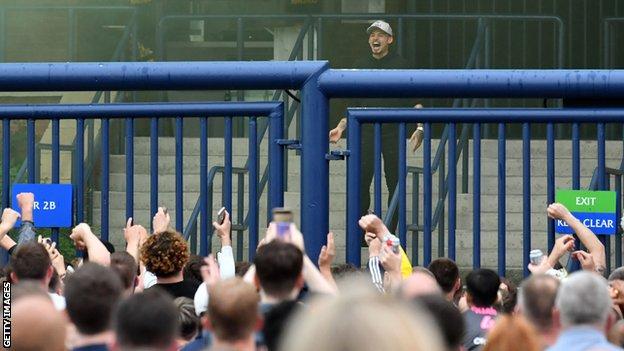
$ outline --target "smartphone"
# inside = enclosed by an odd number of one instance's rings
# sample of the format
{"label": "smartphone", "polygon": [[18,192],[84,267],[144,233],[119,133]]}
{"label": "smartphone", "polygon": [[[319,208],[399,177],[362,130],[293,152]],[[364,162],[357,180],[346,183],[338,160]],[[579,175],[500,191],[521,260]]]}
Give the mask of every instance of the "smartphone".
{"label": "smartphone", "polygon": [[225,219],[225,213],[226,209],[227,208],[223,207],[218,211],[217,216],[217,223],[221,224],[219,225],[223,224],[223,223]]}
{"label": "smartphone", "polygon": [[277,227],[277,236],[282,239],[290,236],[290,225],[293,219],[293,215],[291,210],[286,208],[273,208],[273,221]]}

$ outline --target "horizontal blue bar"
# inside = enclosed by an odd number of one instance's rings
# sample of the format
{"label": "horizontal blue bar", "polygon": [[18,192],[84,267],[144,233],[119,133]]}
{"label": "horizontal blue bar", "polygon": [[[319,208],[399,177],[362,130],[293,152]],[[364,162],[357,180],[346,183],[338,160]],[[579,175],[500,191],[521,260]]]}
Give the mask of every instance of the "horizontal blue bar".
{"label": "horizontal blue bar", "polygon": [[420,122],[443,123],[453,122],[462,123],[555,123],[591,122],[595,123],[624,122],[624,108],[597,109],[565,108],[550,109],[534,108],[502,108],[498,109],[446,108],[425,108],[421,109],[405,108],[348,108],[349,118],[356,119],[361,123],[373,123],[378,122],[387,123]]}
{"label": "horizontal blue bar", "polygon": [[[572,214],[595,234],[614,235],[616,231],[618,223],[617,222],[615,213],[593,213],[573,212]],[[555,220],[556,228],[556,232],[560,234],[574,234],[570,227],[566,225],[562,220]]]}
{"label": "horizontal blue bar", "polygon": [[421,97],[488,98],[503,97],[512,98],[619,98],[624,95],[624,70],[382,70],[360,70],[332,69],[323,73],[319,78],[319,86],[328,97]]}
{"label": "horizontal blue bar", "polygon": [[218,117],[223,116],[240,117],[256,115],[269,115],[274,111],[281,108],[283,102],[211,102],[207,103],[162,103],[140,104],[47,104],[21,105],[1,105],[0,110],[0,119],[65,119],[88,118],[137,118],[160,117]]}
{"label": "horizontal blue bar", "polygon": [[0,91],[42,91],[159,90],[259,89],[296,89],[301,87],[311,75],[328,66],[327,61],[264,61],[242,62],[216,62],[160,62],[156,63],[136,62],[90,63],[10,63],[0,64]]}

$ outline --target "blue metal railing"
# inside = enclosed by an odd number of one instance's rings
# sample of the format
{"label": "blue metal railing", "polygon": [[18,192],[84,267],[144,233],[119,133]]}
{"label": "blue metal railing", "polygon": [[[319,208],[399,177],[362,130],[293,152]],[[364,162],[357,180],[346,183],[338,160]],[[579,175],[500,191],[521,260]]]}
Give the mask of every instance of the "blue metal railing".
{"label": "blue metal railing", "polygon": [[[425,122],[424,159],[424,219],[425,223],[424,238],[424,266],[431,262],[431,197],[431,123],[437,122],[441,123],[472,122],[477,126],[481,123],[500,123],[498,128],[504,128],[504,123],[523,123],[523,266],[527,275],[528,255],[531,248],[531,207],[529,129],[530,123],[548,123],[550,129],[556,123],[581,123],[585,122],[598,123],[598,135],[597,167],[591,189],[606,189],[605,145],[604,128],[605,123],[624,123],[623,109],[420,109],[349,109],[349,143],[350,155],[348,163],[347,242],[347,257],[350,262],[359,262],[359,230],[357,223],[360,201],[356,185],[360,183],[360,151],[361,125],[367,123],[398,123],[402,126],[416,121]],[[479,236],[480,228],[477,224],[481,220],[480,206],[473,206],[473,267],[479,267],[481,259],[481,253]],[[477,148],[478,137],[475,142],[474,156],[474,198],[480,198],[480,152]],[[498,241],[498,267],[500,275],[504,275],[506,264],[505,247]],[[555,190],[554,166],[548,166],[547,171],[548,190]],[[504,179],[499,172],[499,186],[498,203],[505,202]],[[454,236],[455,216],[449,216],[449,237]],[[405,178],[401,177],[399,181],[400,198],[405,198]],[[505,148],[499,149],[499,168],[505,164]],[[498,207],[499,225],[504,223],[505,208]],[[405,204],[399,210],[399,221],[405,220]],[[554,159],[554,150],[549,147],[548,162]],[[616,251],[616,261],[621,262],[621,246]],[[451,174],[455,174],[456,165],[452,161],[449,165]],[[453,188],[449,195],[449,201],[455,200],[456,194]],[[406,166],[402,161],[400,156],[398,168],[405,170]],[[504,133],[499,134],[499,146],[504,143]],[[623,171],[609,170],[613,174],[621,177]],[[405,152],[405,143],[399,141],[399,148]],[[553,133],[549,133],[548,145],[554,140]],[[449,206],[449,212],[454,213],[456,209]],[[405,246],[405,236],[400,236]],[[475,130],[478,134],[478,126]]]}
{"label": "blue metal railing", "polygon": [[[197,62],[191,63],[21,64],[0,64],[0,91],[26,91],[109,90],[122,91],[147,90],[298,89],[302,90],[301,216],[302,230],[305,234],[306,249],[311,257],[317,256],[329,226],[329,181],[327,131],[328,104],[330,99],[345,97],[390,97],[399,95],[404,97],[513,98],[617,98],[624,95],[624,71],[614,70],[412,70],[343,70],[329,69],[327,62]],[[431,219],[432,215],[431,182],[431,122],[491,123],[618,123],[622,122],[622,109],[408,109],[397,111],[381,120],[356,120],[353,116],[349,122],[349,147],[355,145],[352,134],[360,122],[398,123],[420,121],[425,122],[424,161],[424,263],[431,259]],[[1,118],[42,119],[77,118],[78,131],[84,130],[84,117],[89,110],[101,118],[129,117],[133,105],[123,105],[123,111],[113,104],[76,106],[69,110],[55,104],[43,110],[37,106],[20,107],[22,111],[8,104],[0,108]],[[185,115],[179,104],[145,104],[141,116],[159,118]],[[359,264],[359,237],[353,235],[358,212],[349,201],[348,261]],[[84,135],[78,132],[77,160],[83,160]],[[353,164],[360,157],[354,148],[348,162],[350,176],[356,169]],[[3,206],[9,203],[9,183],[3,179]],[[357,196],[358,185],[348,182],[349,196]],[[3,175],[8,167],[10,152],[4,149]],[[379,116],[383,110],[371,109],[360,113]],[[282,177],[282,172],[271,172],[269,182]],[[186,111],[188,115],[205,116],[204,111]],[[80,175],[76,180],[79,195],[83,180]],[[530,204],[530,193],[524,192],[525,204]],[[526,264],[529,247],[524,247],[523,256]],[[399,208],[399,213],[405,216],[405,208]],[[480,179],[475,177],[475,184],[480,186]],[[455,223],[450,223],[448,228],[455,228]],[[218,116],[228,115],[220,110]],[[235,115],[246,115],[239,110]],[[456,167],[451,161],[447,167]],[[526,237],[525,246],[531,241]],[[449,192],[449,198],[456,196]],[[523,236],[531,233],[525,230]]]}

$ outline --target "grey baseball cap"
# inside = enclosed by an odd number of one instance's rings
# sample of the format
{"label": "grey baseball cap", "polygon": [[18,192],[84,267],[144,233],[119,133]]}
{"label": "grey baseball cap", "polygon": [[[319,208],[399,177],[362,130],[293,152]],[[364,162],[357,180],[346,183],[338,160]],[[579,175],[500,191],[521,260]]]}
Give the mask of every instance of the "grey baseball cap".
{"label": "grey baseball cap", "polygon": [[369,34],[371,33],[373,29],[379,29],[384,32],[391,36],[393,36],[393,32],[391,26],[386,22],[382,20],[377,20],[371,24],[367,29],[367,33]]}

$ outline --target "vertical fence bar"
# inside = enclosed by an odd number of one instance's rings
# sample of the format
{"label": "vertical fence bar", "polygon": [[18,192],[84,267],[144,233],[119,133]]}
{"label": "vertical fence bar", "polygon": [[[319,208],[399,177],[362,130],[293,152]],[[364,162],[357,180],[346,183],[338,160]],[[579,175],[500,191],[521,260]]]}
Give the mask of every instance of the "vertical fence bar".
{"label": "vertical fence bar", "polygon": [[399,202],[398,207],[399,211],[398,216],[399,238],[403,248],[407,248],[406,216],[406,184],[407,178],[406,143],[406,127],[405,123],[401,123],[399,126],[398,165],[398,180]]}
{"label": "vertical fence bar", "polygon": [[75,155],[76,173],[76,189],[75,193],[76,199],[76,222],[81,224],[84,220],[84,119],[80,118],[76,122],[76,151]]}
{"label": "vertical fence bar", "polygon": [[[448,218],[448,257],[453,260],[456,260],[456,194],[457,178],[456,149],[457,145],[456,134],[456,123],[449,123],[448,128],[449,128],[448,141],[448,157],[449,161],[448,180],[448,209],[449,213]],[[418,191],[416,189],[412,191]]]}
{"label": "vertical fence bar", "polygon": [[438,169],[438,205],[436,205],[436,213],[439,208],[439,216],[436,222],[438,226],[438,246],[437,257],[444,257],[445,240],[445,214],[444,210],[445,194],[445,179],[446,175],[445,164],[446,163],[444,146],[442,146],[442,153],[439,164]]}
{"label": "vertical fence bar", "polygon": [[412,232],[412,265],[418,265],[419,259],[419,230],[418,226],[419,220],[419,198],[418,194],[419,190],[419,177],[418,173],[414,172],[412,180],[413,184],[412,199],[412,225],[416,227]]}
{"label": "vertical fence bar", "polygon": [[200,200],[200,212],[201,216],[200,227],[200,255],[205,257],[208,253],[208,223],[210,222],[208,209],[207,206],[208,190],[207,186],[208,180],[208,156],[207,117],[201,117],[200,120]]}
{"label": "vertical fence bar", "polygon": [[473,268],[480,268],[481,264],[481,260],[480,256],[481,252],[481,233],[480,218],[481,196],[480,192],[481,184],[480,178],[481,166],[480,162],[481,152],[481,124],[476,122],[473,126],[473,204]]}
{"label": "vertical fence bar", "polygon": [[360,192],[361,174],[361,135],[360,124],[357,119],[350,119],[348,123],[349,127],[347,130],[347,147],[351,152],[347,160],[347,178],[346,182],[347,194],[347,219],[346,256],[346,261],[359,267],[361,264],[361,250],[360,246],[361,240],[360,230],[358,224],[360,213],[360,206],[361,196]]}
{"label": "vertical fence bar", "polygon": [[424,188],[423,187],[424,198],[423,209],[424,213],[423,252],[423,266],[428,266],[431,261],[432,255],[432,182],[431,159],[431,123],[425,123],[424,127],[423,158],[423,166]]}
{"label": "vertical fence bar", "polygon": [[281,145],[277,143],[277,139],[282,139],[283,135],[283,122],[284,118],[283,113],[283,107],[270,114],[269,139],[269,208],[267,209],[268,213],[275,207],[282,207],[284,202],[283,195],[283,181],[284,151]]}
{"label": "vertical fence bar", "polygon": [[[382,139],[381,135],[382,131],[381,123],[375,123],[374,126],[374,211],[376,215],[380,218],[382,218],[381,199],[382,195],[381,194],[382,173],[381,172],[381,157]],[[368,206],[371,204],[365,204]],[[368,189],[365,191],[369,191]]]}
{"label": "vertical fence bar", "polygon": [[183,179],[183,118],[178,116],[175,120],[176,131],[175,132],[175,161],[176,165],[175,170],[175,182],[176,204],[175,202],[176,216],[175,225],[177,231],[182,232],[183,230],[184,207],[183,196],[184,196]]}
{"label": "vertical fence bar", "polygon": [[[462,154],[462,193],[464,194],[468,193],[468,189],[469,183],[468,179],[469,167],[469,141],[466,137],[463,143]],[[463,125],[466,126],[466,124]]]}
{"label": "vertical fence bar", "polygon": [[523,268],[525,278],[529,273],[528,269],[529,259],[529,252],[531,248],[531,198],[530,163],[530,123],[523,123],[522,128],[522,135],[523,141],[522,145],[523,159]]}
{"label": "vertical fence bar", "polygon": [[125,141],[126,159],[126,219],[134,216],[134,143],[134,118],[125,118],[125,127],[126,137]]}
{"label": "vertical fence bar", "polygon": [[[58,184],[60,180],[60,128],[58,119],[52,119],[52,165],[51,173],[52,183]],[[51,233],[51,240],[59,244],[59,228],[52,228]]]}
{"label": "vertical fence bar", "polygon": [[151,118],[150,131],[150,218],[156,214],[158,210],[158,161],[159,125],[158,118]]}
{"label": "vertical fence bar", "polygon": [[499,276],[505,276],[506,272],[506,132],[504,123],[499,123],[498,128],[498,272]]}
{"label": "vertical fence bar", "polygon": [[35,119],[27,119],[27,154],[28,162],[27,160],[28,176],[28,183],[35,183],[35,178],[36,172],[35,167],[35,146],[36,148],[35,139]]}
{"label": "vertical fence bar", "polygon": [[101,121],[101,140],[102,158],[101,162],[102,166],[101,177],[101,239],[108,241],[109,235],[109,161],[109,119],[104,117]]}
{"label": "vertical fence bar", "polygon": [[244,210],[244,173],[238,173],[238,180],[237,199],[238,203],[237,210],[237,221],[240,228],[237,233],[236,261],[243,261],[243,251],[244,239],[243,234]]}
{"label": "vertical fence bar", "polygon": [[258,138],[257,133],[257,118],[251,117],[249,123],[249,158],[250,162],[249,167],[249,211],[248,215],[249,221],[249,238],[248,259],[250,262],[253,260],[258,243],[259,221],[259,210],[258,187],[259,174],[258,159],[258,149],[257,142]]}
{"label": "vertical fence bar", "polygon": [[[548,123],[547,126],[547,201],[549,205],[555,202],[555,146],[554,127],[553,123]],[[555,222],[547,217],[548,245],[548,251],[550,252],[554,246],[555,238]]]}
{"label": "vertical fence bar", "polygon": [[[616,232],[614,241],[615,243],[615,267],[622,267],[622,254],[621,229],[616,223]],[[622,177],[618,175],[615,178],[616,204],[616,222],[621,218],[622,214],[621,208],[622,190]]]}
{"label": "vertical fence bar", "polygon": [[[605,163],[605,123],[597,123],[597,168],[598,186],[598,190],[606,190],[606,186]],[[605,246],[608,238],[606,235],[599,235],[598,237]],[[606,251],[606,259],[608,263],[610,260],[610,251]]]}
{"label": "vertical fence bar", "polygon": [[573,189],[578,190],[580,189],[580,131],[580,127],[579,123],[573,123],[572,128],[572,185]]}
{"label": "vertical fence bar", "polygon": [[[3,142],[2,185],[2,208],[6,208],[10,206],[11,202],[10,187],[10,144],[11,140],[10,125],[10,119],[2,119],[3,133]],[[4,19],[1,16],[0,19]],[[2,23],[0,26],[4,25]]]}

